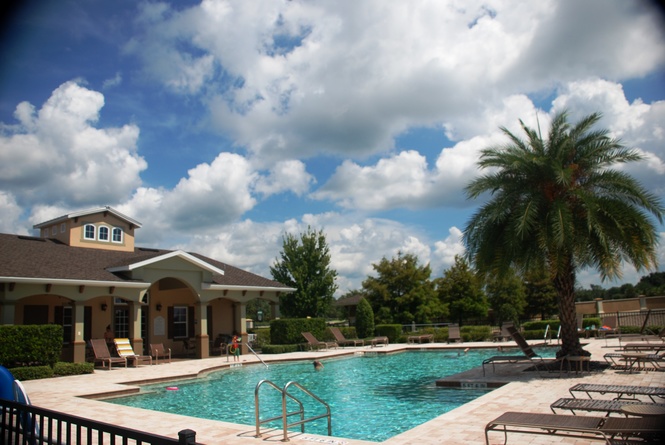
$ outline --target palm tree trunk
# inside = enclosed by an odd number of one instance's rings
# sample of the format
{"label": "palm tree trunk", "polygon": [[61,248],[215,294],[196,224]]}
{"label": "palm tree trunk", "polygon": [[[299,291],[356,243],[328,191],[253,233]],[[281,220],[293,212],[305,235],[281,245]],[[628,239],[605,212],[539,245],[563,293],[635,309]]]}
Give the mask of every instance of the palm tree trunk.
{"label": "palm tree trunk", "polygon": [[553,281],[553,284],[558,294],[558,304],[561,327],[561,337],[562,345],[561,349],[557,354],[558,358],[569,354],[577,356],[590,354],[582,348],[577,331],[576,311],[575,302],[575,292],[574,288],[575,282],[575,271],[571,260],[567,267],[568,270],[557,273]]}

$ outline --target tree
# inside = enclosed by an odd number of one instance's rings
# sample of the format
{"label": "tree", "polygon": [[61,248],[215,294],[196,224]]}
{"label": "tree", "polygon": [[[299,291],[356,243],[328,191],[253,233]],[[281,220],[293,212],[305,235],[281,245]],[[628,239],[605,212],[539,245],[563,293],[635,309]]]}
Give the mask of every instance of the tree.
{"label": "tree", "polygon": [[466,188],[468,198],[475,199],[489,193],[490,197],[472,217],[463,232],[468,255],[480,273],[504,273],[512,266],[522,273],[532,270],[546,270],[558,296],[558,309],[561,322],[562,347],[559,354],[583,355],[576,328],[575,305],[576,272],[581,268],[596,268],[602,280],[620,277],[622,261],[629,261],[639,270],[656,268],[656,247],[658,236],[652,216],[663,223],[663,208],[660,199],[643,188],[630,175],[610,168],[615,164],[642,160],[638,153],[623,146],[619,141],[608,136],[608,131],[591,129],[602,117],[597,113],[586,116],[573,126],[569,122],[565,111],[555,115],[546,139],[520,121],[526,140],[521,139],[505,128],[501,129],[510,141],[506,145],[483,149],[478,165],[482,169],[492,169],[488,173],[473,180]]}
{"label": "tree", "polygon": [[511,321],[517,326],[520,318],[524,313],[524,309],[527,307],[525,287],[521,279],[515,273],[512,268],[507,273],[501,276],[491,277],[486,284],[486,294],[494,313],[496,324],[500,325],[505,321]]}
{"label": "tree", "polygon": [[524,314],[526,318],[532,318],[539,315],[542,319],[548,319],[557,313],[557,293],[548,277],[541,272],[528,273],[525,279],[526,300],[527,304]]}
{"label": "tree", "polygon": [[369,300],[378,323],[430,323],[446,315],[445,308],[438,299],[434,290],[433,284],[430,280],[431,270],[429,265],[419,267],[417,255],[399,253],[389,261],[385,257],[377,264],[373,264],[373,268],[378,273],[377,277],[369,277],[362,283],[364,296]]}
{"label": "tree", "polygon": [[360,298],[356,311],[356,325],[355,323],[357,338],[366,338],[374,335],[374,330],[375,326],[374,321],[374,315],[370,303],[364,298]]}
{"label": "tree", "polygon": [[276,281],[296,289],[294,293],[285,295],[280,298],[280,305],[283,315],[291,317],[320,317],[325,316],[333,302],[333,295],[337,288],[336,282],[337,272],[330,268],[331,258],[325,236],[321,230],[317,232],[308,227],[307,232],[300,234],[300,242],[294,235],[286,234],[283,239],[283,249],[280,253],[281,260],[276,260],[275,265],[270,267],[271,274]]}
{"label": "tree", "polygon": [[482,289],[482,284],[480,279],[471,269],[469,263],[462,257],[456,254],[455,259],[455,264],[449,269],[445,271],[443,277],[437,280],[436,283],[438,294],[441,301],[448,306],[451,318],[461,325],[465,319],[476,317],[486,317],[489,307],[486,296]]}

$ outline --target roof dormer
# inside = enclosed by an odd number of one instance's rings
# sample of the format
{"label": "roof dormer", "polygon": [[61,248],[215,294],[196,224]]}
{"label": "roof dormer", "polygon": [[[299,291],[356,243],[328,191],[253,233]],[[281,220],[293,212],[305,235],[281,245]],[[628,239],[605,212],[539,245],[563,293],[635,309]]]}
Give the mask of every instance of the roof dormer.
{"label": "roof dormer", "polygon": [[142,226],[139,222],[108,206],[97,208],[68,214],[33,226],[34,229],[40,230],[40,237],[54,239],[71,246],[109,250],[134,251],[134,231]]}

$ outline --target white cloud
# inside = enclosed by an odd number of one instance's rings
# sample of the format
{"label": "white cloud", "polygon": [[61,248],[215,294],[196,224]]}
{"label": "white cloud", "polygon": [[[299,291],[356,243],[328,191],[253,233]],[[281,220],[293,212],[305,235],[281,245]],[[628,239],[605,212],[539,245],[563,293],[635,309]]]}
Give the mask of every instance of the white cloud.
{"label": "white cloud", "polygon": [[140,183],[139,173],[147,167],[146,161],[137,154],[138,127],[131,125],[115,128],[98,129],[93,126],[98,120],[100,111],[104,104],[103,96],[74,82],[66,82],[56,89],[42,107],[37,111],[34,106],[25,102],[18,105],[15,114],[21,125],[11,127],[7,134],[0,135],[0,189],[12,185],[13,194],[18,202],[43,203],[66,203],[70,208],[96,204],[100,201],[115,202],[127,198]]}
{"label": "white cloud", "polygon": [[301,196],[308,191],[311,184],[316,182],[314,177],[306,171],[306,167],[303,162],[295,160],[287,160],[279,162],[271,168],[268,175],[259,178],[255,187],[256,191],[267,197],[271,195],[281,193],[285,191],[290,191],[299,196]]}

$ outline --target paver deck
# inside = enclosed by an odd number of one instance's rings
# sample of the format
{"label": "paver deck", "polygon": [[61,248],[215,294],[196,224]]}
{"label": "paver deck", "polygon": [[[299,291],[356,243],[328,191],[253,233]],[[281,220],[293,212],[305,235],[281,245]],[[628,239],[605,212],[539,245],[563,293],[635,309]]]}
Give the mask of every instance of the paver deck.
{"label": "paver deck", "polygon": [[[94,374],[28,381],[24,385],[34,405],[175,438],[180,430],[191,429],[197,432],[197,444],[249,445],[281,442],[282,430],[273,431],[255,439],[253,426],[208,420],[115,405],[96,400],[93,396],[110,393],[124,394],[137,390],[136,384],[193,377],[234,364],[224,356],[199,360],[184,360],[171,363],[133,368],[118,368],[111,371],[98,369]],[[406,432],[385,441],[385,445],[430,444],[484,444],[484,428],[487,423],[507,411],[521,411],[537,413],[550,413],[550,404],[560,398],[570,396],[567,389],[578,383],[597,383],[618,385],[665,386],[665,371],[630,373],[613,369],[580,373],[555,373],[539,376],[537,372],[522,372],[529,364],[502,365],[483,377],[480,362],[477,368],[444,380],[471,385],[501,386],[475,400]],[[451,344],[433,343],[412,345],[398,344],[377,348],[370,347],[342,348],[330,351],[304,352],[261,356],[267,363],[285,360],[320,360],[361,351],[384,352],[425,349],[453,349],[483,347],[507,347],[510,343],[488,343]],[[292,432],[288,435],[293,445],[309,445],[316,443],[359,445],[377,444],[373,442],[343,438],[343,432],[339,432],[340,438]],[[578,445],[591,445],[600,443],[570,438],[509,434],[508,444],[520,444],[535,445],[552,443]],[[592,353],[592,360],[602,362],[604,354],[619,348],[618,339],[609,340],[609,347],[601,340],[588,339],[586,349]],[[252,355],[241,356],[243,365],[258,363],[258,359]],[[492,445],[503,443],[503,436],[498,433],[490,437]]]}

